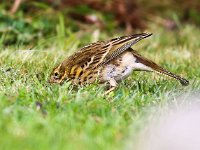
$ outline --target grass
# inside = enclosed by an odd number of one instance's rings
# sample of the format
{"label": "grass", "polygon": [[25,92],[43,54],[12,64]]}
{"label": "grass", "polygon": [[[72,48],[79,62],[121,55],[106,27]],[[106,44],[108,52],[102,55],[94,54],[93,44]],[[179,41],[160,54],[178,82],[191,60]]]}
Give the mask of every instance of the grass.
{"label": "grass", "polygon": [[[34,47],[30,42],[28,46],[21,42],[8,46],[1,45],[0,56],[0,136],[0,149],[16,149],[35,149],[39,150],[50,149],[116,149],[125,149],[130,138],[137,137],[138,132],[144,128],[149,117],[156,112],[156,107],[160,108],[168,105],[170,99],[176,100],[176,98],[184,93],[188,93],[192,91],[196,91],[200,89],[200,71],[199,67],[200,61],[200,31],[197,27],[190,25],[182,26],[179,31],[169,32],[155,25],[151,25],[149,31],[155,34],[151,38],[139,43],[135,46],[141,53],[147,57],[152,59],[171,71],[189,79],[190,83],[189,87],[183,87],[176,81],[159,76],[151,73],[137,72],[133,73],[130,77],[119,84],[119,88],[108,96],[104,96],[104,85],[89,85],[83,88],[74,89],[71,85],[67,83],[62,86],[56,85],[50,85],[46,82],[53,67],[67,56],[75,51],[78,47],[91,42],[95,35],[90,33],[80,31],[74,32],[63,26],[63,19],[61,15],[52,37],[48,38],[44,35],[35,41]],[[107,39],[111,37],[105,32],[101,32],[99,39]],[[2,35],[1,43],[4,43],[6,34]],[[120,33],[111,36],[115,37],[124,34]]]}

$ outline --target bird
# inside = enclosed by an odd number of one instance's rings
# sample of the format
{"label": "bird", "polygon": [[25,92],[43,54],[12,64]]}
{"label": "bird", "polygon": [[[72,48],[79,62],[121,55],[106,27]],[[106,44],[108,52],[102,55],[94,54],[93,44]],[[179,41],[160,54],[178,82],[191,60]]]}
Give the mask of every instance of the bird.
{"label": "bird", "polygon": [[108,83],[109,88],[106,92],[106,94],[116,89],[118,85],[118,82],[124,79],[130,75],[134,71],[143,71],[154,72],[173,78],[177,80],[184,86],[189,85],[189,81],[171,72],[157,64],[151,60],[141,55],[135,50],[131,47],[140,41],[152,35],[152,33],[140,33],[138,34],[134,34],[127,36],[123,36],[104,41],[98,41],[85,46],[76,51],[76,52],[67,58],[54,68],[50,74],[49,83],[57,83],[62,85],[66,81],[70,81],[74,85],[80,85],[82,86],[96,82],[100,83]]}

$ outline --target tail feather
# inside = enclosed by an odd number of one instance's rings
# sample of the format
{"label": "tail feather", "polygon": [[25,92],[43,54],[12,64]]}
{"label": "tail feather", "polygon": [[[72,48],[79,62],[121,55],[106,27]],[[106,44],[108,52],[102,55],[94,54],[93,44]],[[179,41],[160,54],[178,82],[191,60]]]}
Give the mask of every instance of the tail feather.
{"label": "tail feather", "polygon": [[160,74],[165,75],[169,77],[173,78],[177,80],[184,86],[185,86],[189,85],[189,81],[181,77],[180,76],[173,73],[169,71],[158,65],[154,62],[146,58],[145,58],[136,52],[137,51],[132,50],[133,54],[136,58],[136,62],[141,63],[150,68],[154,71]]}

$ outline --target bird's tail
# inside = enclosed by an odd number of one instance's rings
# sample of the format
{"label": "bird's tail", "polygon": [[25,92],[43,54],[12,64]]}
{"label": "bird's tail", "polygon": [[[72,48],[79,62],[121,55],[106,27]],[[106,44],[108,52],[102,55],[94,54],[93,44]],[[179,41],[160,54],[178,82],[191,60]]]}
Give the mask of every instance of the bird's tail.
{"label": "bird's tail", "polygon": [[169,71],[158,65],[154,62],[144,57],[139,54],[134,50],[132,50],[133,55],[136,57],[136,63],[140,63],[148,67],[149,68],[151,69],[149,70],[147,68],[147,71],[154,71],[157,73],[168,76],[169,77],[173,78],[177,80],[184,86],[185,86],[189,85],[189,81],[181,77],[180,76],[173,73]]}

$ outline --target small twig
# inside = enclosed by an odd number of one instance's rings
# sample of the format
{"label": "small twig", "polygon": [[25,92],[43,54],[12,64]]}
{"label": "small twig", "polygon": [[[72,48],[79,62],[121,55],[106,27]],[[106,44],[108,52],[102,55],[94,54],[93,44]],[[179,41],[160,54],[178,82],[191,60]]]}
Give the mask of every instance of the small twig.
{"label": "small twig", "polygon": [[13,5],[9,12],[11,13],[9,14],[14,14],[18,9],[22,1],[23,0],[15,0]]}

